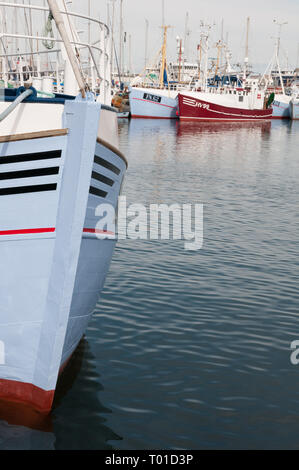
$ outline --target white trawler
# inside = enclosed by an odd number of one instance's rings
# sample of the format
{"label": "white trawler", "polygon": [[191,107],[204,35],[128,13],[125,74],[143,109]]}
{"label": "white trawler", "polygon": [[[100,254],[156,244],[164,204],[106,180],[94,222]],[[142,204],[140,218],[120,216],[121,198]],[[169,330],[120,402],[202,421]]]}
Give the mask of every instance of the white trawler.
{"label": "white trawler", "polygon": [[[48,0],[47,7],[42,0],[37,5],[0,2],[1,20],[1,78],[4,84],[0,105],[0,323],[0,400],[25,403],[38,410],[48,412],[51,408],[58,375],[78,345],[90,318],[104,283],[115,245],[114,233],[98,230],[95,209],[100,203],[108,203],[116,207],[126,167],[126,159],[118,149],[117,115],[109,106],[111,98],[110,84],[109,33],[106,25],[86,15],[67,11],[65,0]],[[79,38],[75,28],[76,21],[87,24],[88,39]],[[17,31],[8,31],[7,27],[18,14],[19,21]],[[32,84],[41,84],[37,91]],[[36,33],[46,23],[47,27]],[[24,34],[19,32],[23,24]]]}
{"label": "white trawler", "polygon": [[167,30],[170,26],[162,26],[164,32],[163,35],[163,42],[161,50],[161,63],[159,69],[159,81],[157,82],[157,77],[154,73],[154,78],[146,78],[145,80],[141,77],[136,77],[131,84],[129,91],[130,112],[132,118],[148,118],[171,119],[177,119],[177,99],[179,84],[174,84],[169,82],[166,53],[167,35]]}

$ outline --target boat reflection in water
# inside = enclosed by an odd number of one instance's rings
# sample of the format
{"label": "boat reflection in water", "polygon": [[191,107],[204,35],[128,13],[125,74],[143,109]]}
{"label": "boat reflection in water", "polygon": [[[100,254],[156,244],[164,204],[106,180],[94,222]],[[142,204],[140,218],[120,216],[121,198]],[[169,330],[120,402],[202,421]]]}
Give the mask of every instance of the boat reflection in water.
{"label": "boat reflection in water", "polygon": [[[199,165],[204,160],[210,161],[212,157],[216,161],[220,162],[224,169],[228,171],[226,167],[228,160],[239,161],[239,164],[246,153],[245,148],[250,147],[251,151],[252,165],[254,160],[260,156],[264,143],[270,136],[272,122],[268,121],[260,122],[196,122],[180,121],[176,123],[177,127],[177,146],[176,150],[179,152],[186,148],[185,162],[188,159],[193,161],[197,160]],[[204,166],[200,171],[204,171]]]}
{"label": "boat reflection in water", "polygon": [[[128,123],[123,123],[120,127],[120,140],[128,140],[128,147],[127,151],[130,152],[130,160],[136,163],[145,164],[145,145],[151,145],[151,151],[147,157],[149,157],[151,161],[161,162],[165,160],[169,150],[173,153],[176,143],[176,121],[169,119],[133,119]],[[123,134],[124,139],[121,138]]]}
{"label": "boat reflection in water", "polygon": [[272,123],[271,121],[247,122],[211,122],[207,121],[205,122],[183,121],[176,121],[177,129],[177,135],[182,136],[193,135],[205,133],[223,133],[240,131],[249,132],[253,131],[261,134],[265,132],[269,132],[271,128]]}
{"label": "boat reflection in water", "polygon": [[101,449],[108,450],[113,448],[108,442],[122,439],[105,425],[106,419],[104,415],[112,412],[102,405],[98,398],[98,392],[103,389],[99,381],[99,375],[95,370],[95,359],[89,348],[87,340],[83,338],[70,361],[65,368],[58,381],[51,414],[47,415],[42,414],[24,405],[10,404],[6,402],[0,403],[0,450],[16,450]]}

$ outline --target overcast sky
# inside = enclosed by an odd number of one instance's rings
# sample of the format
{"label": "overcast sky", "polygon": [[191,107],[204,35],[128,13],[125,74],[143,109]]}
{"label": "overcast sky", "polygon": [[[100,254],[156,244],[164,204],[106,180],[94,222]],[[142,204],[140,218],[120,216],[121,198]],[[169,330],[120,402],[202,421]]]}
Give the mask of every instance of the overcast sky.
{"label": "overcast sky", "polygon": [[[273,18],[280,22],[289,22],[282,27],[281,40],[281,65],[285,68],[287,61],[293,69],[297,64],[299,37],[299,0],[252,0],[245,2],[226,0],[164,0],[165,24],[172,26],[168,33],[168,52],[169,60],[175,59],[176,49],[176,38],[179,34],[184,39],[185,33],[186,12],[189,16],[188,28],[190,32],[188,50],[189,60],[196,60],[196,47],[200,39],[200,20],[216,25],[212,27],[211,46],[221,37],[221,25],[223,19],[224,29],[224,39],[228,36],[228,42],[233,56],[232,63],[236,63],[244,59],[246,29],[246,18],[250,16],[249,57],[256,70],[263,71],[273,55],[274,45],[274,38],[278,33],[278,28],[273,22]],[[135,72],[141,72],[144,63],[145,47],[145,19],[149,21],[149,36],[148,57],[154,59],[161,45],[162,0],[123,0],[123,15],[124,29],[127,33],[127,38],[131,35],[132,62]],[[92,4],[93,14],[100,15],[102,19],[107,19],[107,5],[111,4],[109,9],[112,14],[112,0],[91,0]],[[119,8],[120,0],[114,0],[116,7],[116,44],[118,48]],[[217,54],[215,49],[211,49],[210,56],[214,58]],[[74,4],[79,1],[81,5],[89,0],[74,0]],[[127,58],[129,40],[127,43]]]}

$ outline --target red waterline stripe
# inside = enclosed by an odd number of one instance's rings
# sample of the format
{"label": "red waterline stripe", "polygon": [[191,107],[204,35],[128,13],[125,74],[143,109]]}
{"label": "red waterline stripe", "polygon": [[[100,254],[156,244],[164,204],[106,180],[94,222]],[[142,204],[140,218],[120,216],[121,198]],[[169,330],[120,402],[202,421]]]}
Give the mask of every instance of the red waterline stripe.
{"label": "red waterline stripe", "polygon": [[167,107],[174,109],[177,108],[169,105],[168,105],[160,103],[155,102],[150,100],[148,100],[137,98],[133,98],[133,99],[141,101],[148,102],[150,103],[159,105]]}
{"label": "red waterline stripe", "polygon": [[84,228],[83,231],[85,233],[102,234],[109,235],[113,235],[113,236],[116,234],[110,231],[106,231],[95,229],[88,228]]}
{"label": "red waterline stripe", "polygon": [[55,232],[55,227],[50,227],[52,228],[44,228],[26,229],[12,230],[0,231],[0,235],[13,235],[28,234],[47,233],[51,233]]}
{"label": "red waterline stripe", "polygon": [[165,117],[157,116],[152,116],[136,115],[132,115],[131,118],[135,118],[148,119],[177,119],[177,117],[167,116],[168,117],[163,116]]}
{"label": "red waterline stripe", "polygon": [[[51,233],[55,232],[56,228],[54,227],[50,227],[52,228],[46,228],[26,229],[12,230],[0,231],[0,236],[11,235],[31,234],[44,233]],[[106,231],[95,229],[88,228],[84,228],[83,231],[84,233],[103,234],[111,235],[115,235],[116,234],[110,231]]]}

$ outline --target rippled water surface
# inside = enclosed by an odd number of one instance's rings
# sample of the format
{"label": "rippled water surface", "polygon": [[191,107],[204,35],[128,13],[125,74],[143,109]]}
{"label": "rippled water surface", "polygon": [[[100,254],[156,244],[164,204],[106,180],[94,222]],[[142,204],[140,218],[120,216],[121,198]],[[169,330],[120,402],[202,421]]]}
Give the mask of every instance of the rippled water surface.
{"label": "rippled water surface", "polygon": [[299,338],[298,252],[299,212],[299,123],[277,122],[253,125],[205,125],[153,120],[120,121],[121,148],[128,158],[129,166],[123,190],[129,204],[138,202],[148,207],[150,203],[204,204],[204,244],[200,251],[186,251],[183,240],[119,240],[102,296],[86,335],[60,382],[52,415],[44,423],[31,427],[8,417],[0,422],[0,448],[101,449],[299,449],[299,366],[290,364],[291,342]]}

